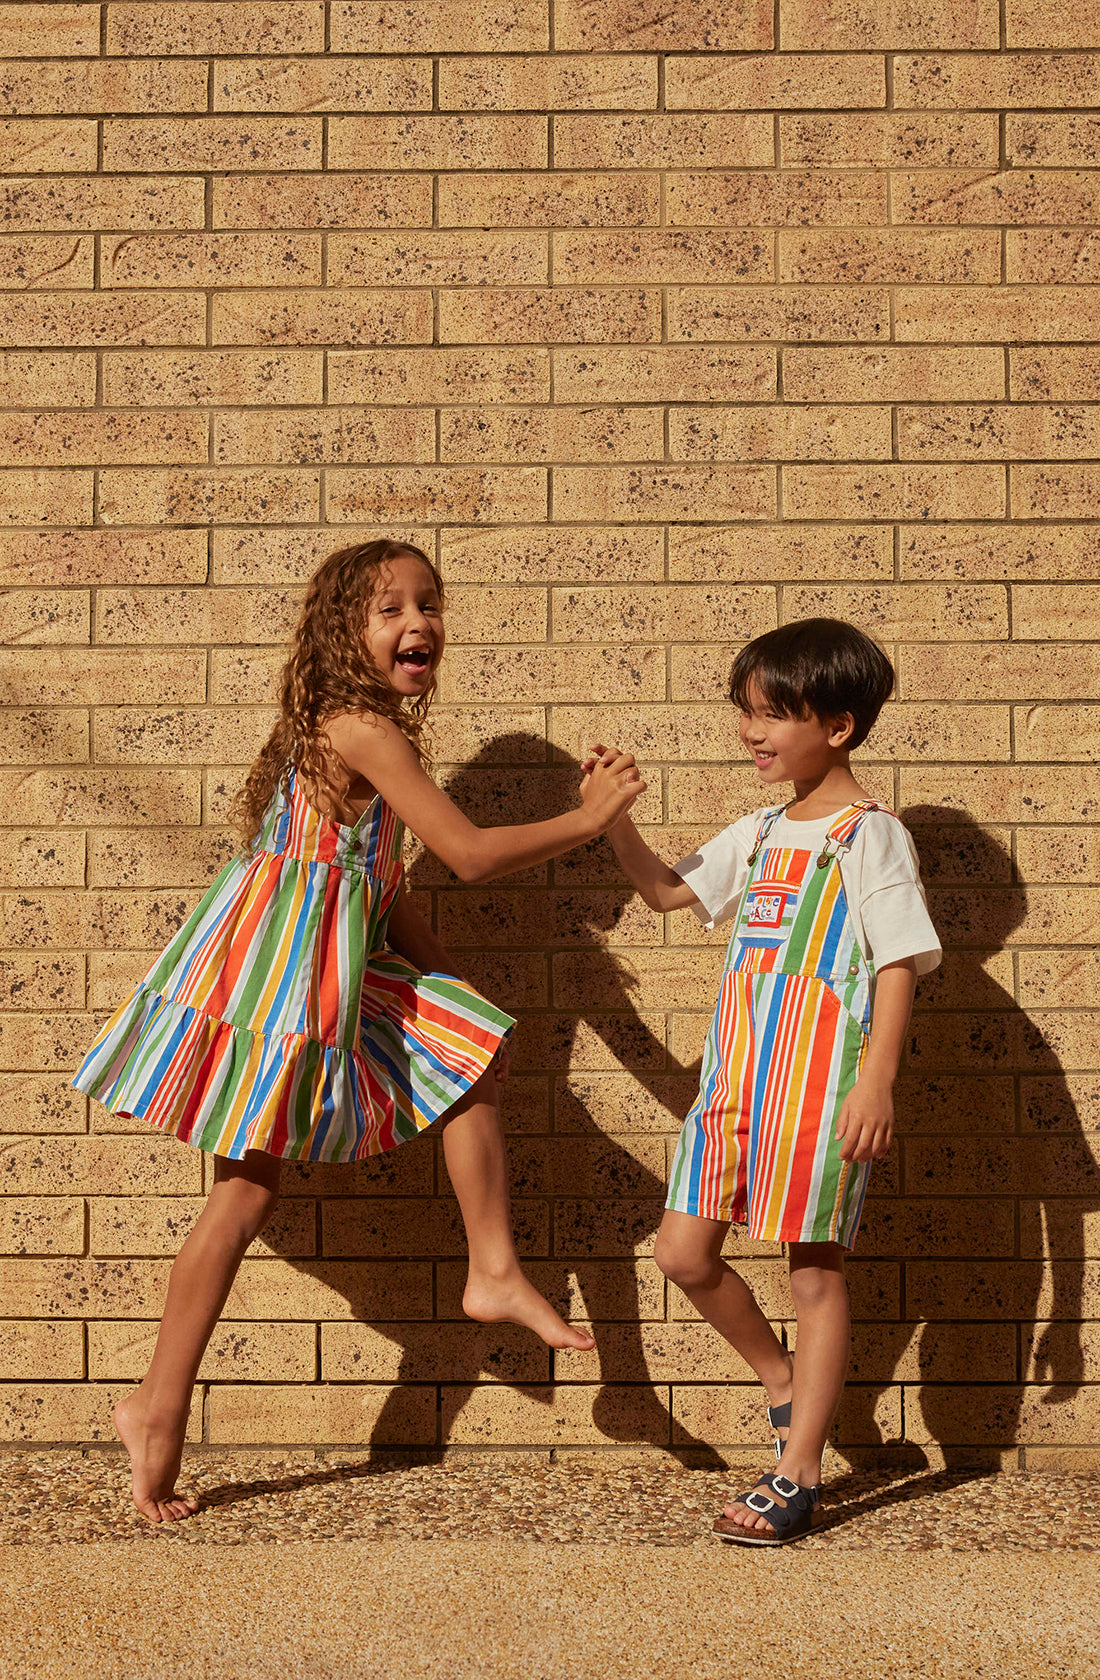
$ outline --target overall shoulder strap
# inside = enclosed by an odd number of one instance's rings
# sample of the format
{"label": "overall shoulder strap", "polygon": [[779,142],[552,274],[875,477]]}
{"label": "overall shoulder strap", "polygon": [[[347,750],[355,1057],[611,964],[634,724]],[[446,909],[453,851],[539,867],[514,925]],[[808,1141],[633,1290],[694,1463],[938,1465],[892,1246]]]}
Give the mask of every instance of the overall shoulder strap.
{"label": "overall shoulder strap", "polygon": [[881,811],[885,814],[893,816],[889,808],[876,801],[860,801],[842,811],[830,826],[826,838],[828,842],[833,842],[835,847],[847,849],[852,843],[865,817],[872,811]]}
{"label": "overall shoulder strap", "polygon": [[761,847],[775,823],[787,807],[780,806],[766,809],[757,828],[752,849],[747,860],[750,866],[756,862]]}

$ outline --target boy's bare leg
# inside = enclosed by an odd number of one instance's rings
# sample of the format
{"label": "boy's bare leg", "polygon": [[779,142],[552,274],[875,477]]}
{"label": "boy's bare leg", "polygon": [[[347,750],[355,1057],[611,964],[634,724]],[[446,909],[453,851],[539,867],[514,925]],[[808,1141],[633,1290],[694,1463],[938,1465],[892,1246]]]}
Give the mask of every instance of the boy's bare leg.
{"label": "boy's bare leg", "polygon": [[[820,1481],[824,1447],[843,1390],[850,1348],[850,1316],[842,1246],[835,1243],[807,1243],[790,1245],[790,1280],[798,1324],[791,1427],[777,1471],[799,1485],[812,1487]],[[746,1528],[772,1528],[766,1519],[739,1503],[729,1506],[725,1514]],[[771,1492],[768,1496],[783,1504],[780,1495]]]}
{"label": "boy's bare leg", "polygon": [[759,1376],[772,1406],[782,1405],[792,1397],[792,1360],[759,1307],[749,1287],[721,1257],[721,1249],[729,1229],[728,1222],[666,1210],[657,1236],[654,1256],[661,1270],[678,1286],[707,1321],[731,1344]]}
{"label": "boy's bare leg", "polygon": [[175,1494],[194,1382],[207,1342],[219,1318],[244,1253],[269,1216],[277,1199],[281,1163],[278,1158],[251,1150],[240,1160],[215,1159],[215,1182],[203,1211],[172,1267],[166,1302],[153,1358],[143,1383],[116,1407],[113,1422],[131,1458],[133,1500],[139,1511],[151,1522],[172,1521],[192,1514],[197,1503]]}
{"label": "boy's bare leg", "polygon": [[532,1330],[551,1347],[589,1349],[595,1345],[593,1336],[570,1327],[524,1275],[515,1249],[511,1215],[506,1152],[499,1119],[496,1077],[490,1068],[443,1119],[443,1145],[448,1173],[463,1216],[469,1251],[469,1272],[462,1305],[469,1317],[484,1322],[514,1321]]}

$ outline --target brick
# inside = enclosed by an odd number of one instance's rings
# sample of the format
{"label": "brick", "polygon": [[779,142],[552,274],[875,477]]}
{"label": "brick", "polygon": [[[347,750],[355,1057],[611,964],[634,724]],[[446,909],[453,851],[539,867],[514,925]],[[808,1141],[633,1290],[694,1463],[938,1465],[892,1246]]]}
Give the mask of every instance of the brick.
{"label": "brick", "polygon": [[1085,887],[1070,896],[1058,889],[1033,886],[1024,895],[1020,889],[977,891],[967,896],[941,889],[933,894],[950,943],[968,945],[992,943],[982,934],[995,930],[1012,944],[1042,945],[1088,943],[1100,908],[1100,897]]}
{"label": "brick", "polygon": [[0,800],[10,822],[19,824],[112,826],[121,823],[134,825],[195,822],[199,819],[199,784],[192,772],[132,772],[121,785],[116,772],[104,774],[94,770],[61,773],[44,770],[28,773],[24,771],[0,772]]}
{"label": "brick", "polygon": [[885,346],[872,349],[826,348],[792,348],[784,352],[784,394],[787,401],[972,401],[1002,398],[1005,394],[1004,355],[995,348],[934,347],[925,349]]}
{"label": "brick", "polygon": [[6,1197],[0,1203],[0,1253],[7,1255],[80,1255],[84,1249],[84,1204],[82,1199],[51,1196]]}
{"label": "brick", "polygon": [[664,453],[664,421],[662,409],[623,407],[574,408],[478,408],[444,409],[440,415],[440,457],[442,461],[519,463],[532,462],[587,462],[660,459]]}
{"label": "brick", "polygon": [[[128,1196],[96,1195],[89,1202],[89,1247],[91,1255],[110,1257],[132,1255],[151,1257],[177,1254],[206,1204],[200,1196],[162,1196],[148,1193]],[[312,1202],[285,1200],[278,1205],[263,1233],[246,1251],[251,1258],[274,1255],[290,1258],[312,1256],[316,1251],[315,1212]],[[83,1245],[83,1209],[81,1213],[81,1252]]]}
{"label": "brick", "polygon": [[1004,225],[1044,223],[1094,223],[1100,220],[1100,199],[1094,171],[1048,170],[968,173],[929,170],[909,173],[899,171],[893,178],[892,199],[894,221],[945,224],[958,223]]}
{"label": "brick", "polygon": [[900,409],[898,416],[899,455],[904,459],[1061,459],[1094,458],[1100,451],[1100,427],[1095,410],[1086,407],[1052,408],[1035,405],[1013,408],[1003,406],[983,407],[953,405],[944,408]]}
{"label": "brick", "polygon": [[1100,683],[1100,649],[1069,643],[1045,642],[1038,644],[974,644],[963,667],[953,646],[906,647],[901,653],[902,686],[906,699],[935,700],[990,699],[1072,700],[1084,692],[1093,692]]}
{"label": "brick", "polygon": [[1090,6],[1071,18],[1035,0],[1007,0],[1005,12],[1006,44],[1010,47],[1035,47],[1100,46],[1100,22],[1095,15],[1095,8]]}
{"label": "brick", "polygon": [[984,759],[1001,761],[1009,755],[1009,709],[1003,706],[939,705],[931,718],[924,704],[907,705],[894,701],[884,710],[870,737],[867,752],[871,757],[903,762],[929,757],[969,761]]}
{"label": "brick", "polygon": [[[774,627],[776,606],[773,588],[691,584],[646,589],[585,587],[555,589],[551,598],[556,636],[571,642],[664,642],[678,640],[687,624],[701,643],[733,635],[744,641]],[[644,756],[661,759],[699,756],[682,745],[685,738],[658,732],[660,738],[681,743],[668,751],[647,749]],[[583,732],[581,715],[572,717],[569,727],[559,730],[555,721],[554,742],[569,749],[577,728]],[[645,718],[655,725],[655,714],[647,707],[645,715],[637,717],[637,726],[645,728]],[[699,718],[690,733],[695,735],[703,720]],[[588,741],[576,736],[578,748]]]}
{"label": "brick", "polygon": [[949,586],[924,585],[896,587],[862,587],[820,590],[800,586],[784,592],[784,619],[823,615],[849,618],[866,625],[870,633],[885,641],[917,639],[927,635],[946,642],[1007,634],[1005,591],[994,585],[960,590]]}
{"label": "brick", "polygon": [[[316,1378],[316,1330],[310,1325],[267,1323],[261,1326],[223,1321],[216,1326],[199,1368],[198,1380],[216,1382],[310,1382]],[[139,1380],[148,1368],[155,1346],[156,1332],[152,1327],[107,1321],[88,1324],[88,1375],[95,1380]]]}
{"label": "brick", "polygon": [[318,510],[319,479],[315,472],[287,470],[243,471],[200,469],[177,473],[153,470],[111,468],[101,474],[100,516],[107,524],[150,523],[183,524],[225,522],[275,523],[316,519]]}
{"label": "brick", "polygon": [[556,343],[655,342],[661,337],[661,302],[658,290],[555,288],[463,290],[442,294],[439,310],[439,336],[442,343]]}
{"label": "brick", "polygon": [[154,1188],[166,1194],[196,1192],[201,1186],[201,1154],[147,1129],[141,1136],[125,1138],[41,1137],[6,1141],[0,1149],[0,1177],[6,1196],[41,1195],[51,1196],[122,1193],[137,1195]]}
{"label": "brick", "polygon": [[102,285],[112,287],[200,285],[253,287],[268,286],[292,280],[304,286],[319,284],[321,276],[320,240],[317,236],[265,234],[202,234],[107,236],[102,242]]}
{"label": "brick", "polygon": [[55,1324],[7,1320],[0,1322],[0,1357],[6,1377],[13,1381],[53,1381],[82,1378],[84,1374],[83,1326],[71,1323]]}
{"label": "brick", "polygon": [[[1012,952],[1004,950],[998,952],[982,953],[948,951],[941,965],[930,975],[921,978],[915,1009],[943,1009],[969,1006],[993,1010],[1014,1008],[1014,981]],[[1004,852],[1005,861],[1010,863],[1009,854]]]}
{"label": "brick", "polygon": [[1100,756],[1096,730],[1100,719],[1100,707],[1086,705],[1066,706],[1033,705],[1013,708],[1016,751],[1017,758],[1026,763],[1048,760],[1065,762],[1094,761]]}
{"label": "brick", "polygon": [[629,654],[611,649],[546,648],[526,650],[502,649],[495,653],[474,650],[454,652],[442,672],[442,698],[450,702],[490,703],[513,700],[517,694],[535,693],[546,703],[590,700],[657,699],[664,695],[663,650],[645,649],[632,650]]}
{"label": "brick", "polygon": [[511,54],[507,56],[447,58],[439,63],[439,105],[442,110],[577,110],[654,109],[657,102],[657,66],[655,58],[638,54],[623,54],[608,58],[591,58],[582,54],[571,56],[558,52],[551,56]]}
{"label": "brick", "polygon": [[685,519],[766,518],[775,516],[775,486],[771,470],[763,467],[713,467],[705,468],[645,468],[572,467],[555,469],[553,492],[554,518],[604,521],[621,516],[654,520]]}
{"label": "brick", "polygon": [[[710,706],[655,706],[638,710],[618,707],[601,721],[601,739],[614,730],[613,743],[642,760],[679,760],[728,762],[731,753],[738,751],[735,716],[729,709]],[[555,708],[550,735],[554,745],[580,758],[592,738],[593,721],[587,709]],[[748,617],[755,605],[767,628],[774,617],[774,605],[770,600],[762,613],[756,603],[748,603]]]}
{"label": "brick", "polygon": [[117,353],[104,355],[104,399],[111,405],[154,407],[177,404],[220,406],[297,404],[320,401],[322,392],[323,358],[320,352],[222,349],[189,354],[171,351],[136,354]]}
{"label": "brick", "polygon": [[81,711],[51,709],[47,710],[8,710],[0,724],[0,761],[10,764],[63,763],[85,763],[89,756],[89,739],[87,714]]}
{"label": "brick", "polygon": [[5,231],[50,232],[201,228],[204,220],[203,183],[198,177],[166,177],[157,181],[155,191],[127,176],[105,177],[74,177],[13,180],[0,183],[0,225]]}
{"label": "brick", "polygon": [[[670,949],[635,949],[629,958],[633,981],[630,997],[639,1009],[710,1009],[717,994],[723,953],[719,948],[707,953]],[[583,995],[593,1008],[613,1006],[622,996],[622,977],[608,969],[606,958],[587,952],[556,954],[552,960],[552,999],[558,1007],[567,1007],[570,1000]]]}
{"label": "brick", "polygon": [[1016,1334],[1014,1325],[955,1325],[903,1323],[896,1325],[855,1326],[849,1377],[854,1383],[885,1382],[920,1383],[1012,1382],[1016,1375]]}
{"label": "brick", "polygon": [[574,173],[556,170],[529,175],[518,172],[439,176],[438,216],[441,227],[518,228],[655,227],[660,219],[660,184],[652,173]]}
{"label": "brick", "polygon": [[555,163],[560,167],[578,169],[661,168],[709,168],[759,165],[768,166],[774,162],[773,125],[765,114],[718,113],[711,115],[566,115],[555,119]]}
{"label": "brick", "polygon": [[293,175],[235,175],[213,183],[213,228],[367,229],[381,227],[421,227],[432,224],[432,184],[426,176],[346,173],[330,177],[321,174],[297,173]]}
{"label": "brick", "polygon": [[1100,123],[1093,117],[1076,114],[1050,114],[1028,113],[1021,116],[1008,116],[1006,122],[1006,161],[1012,165],[1033,164],[1045,167],[1090,167],[1100,158]]}
{"label": "brick", "polygon": [[[375,1198],[368,1206],[360,1197],[347,1202],[331,1197],[322,1202],[323,1246],[326,1256],[351,1257],[431,1258],[466,1255],[467,1241],[458,1205],[452,1198],[412,1199],[391,1197]],[[520,1200],[513,1203],[513,1219],[518,1252],[523,1256],[549,1253],[549,1216],[545,1204]]]}
{"label": "brick", "polygon": [[429,410],[312,408],[283,413],[264,411],[217,415],[214,425],[214,460],[222,464],[318,464],[435,461],[435,424]]}
{"label": "brick", "polygon": [[1037,1324],[1023,1329],[1023,1374],[1028,1381],[1037,1382],[1057,1380],[1055,1375],[1070,1371],[1079,1372],[1082,1379],[1090,1384],[1096,1380],[1100,1364],[1095,1325]]}
{"label": "brick", "polygon": [[65,1076],[35,1073],[13,1073],[0,1076],[0,1132],[25,1134],[84,1133],[87,1125],[87,1098],[72,1088]]}
{"label": "brick", "polygon": [[187,896],[152,892],[142,894],[110,892],[34,895],[27,892],[6,897],[2,903],[6,943],[49,949],[82,945],[95,947],[136,946],[153,950],[166,944],[188,915],[193,903]]}
{"label": "brick", "polygon": [[445,286],[537,284],[547,279],[546,239],[536,233],[502,233],[457,230],[415,233],[395,239],[393,232],[330,235],[328,247],[328,285],[441,285]]}
{"label": "brick", "polygon": [[587,1353],[560,1349],[555,1356],[555,1376],[558,1381],[619,1381],[645,1383],[710,1381],[715,1382],[753,1382],[754,1372],[731,1347],[708,1326],[689,1324],[600,1327],[598,1349]]}
{"label": "brick", "polygon": [[88,4],[25,4],[0,5],[0,53],[5,57],[32,57],[39,54],[54,56],[87,54],[98,55],[100,33],[99,6]]}
{"label": "brick", "polygon": [[549,1353],[516,1325],[426,1325],[414,1324],[389,1326],[385,1332],[366,1325],[332,1324],[321,1327],[321,1369],[326,1381],[383,1382],[417,1381],[466,1382],[493,1380],[512,1383],[544,1381],[549,1374]]}
{"label": "brick", "polygon": [[969,343],[991,340],[1048,339],[1085,340],[1092,336],[1095,320],[1094,295],[1088,287],[1042,287],[1041,300],[1036,297],[1036,287],[990,287],[976,296],[973,288],[939,287],[935,293],[936,309],[930,310],[928,290],[899,289],[895,299],[897,338],[910,341],[950,338]]}
{"label": "brick", "polygon": [[545,639],[547,628],[547,603],[543,589],[521,588],[465,587],[458,585],[447,590],[446,613],[448,640],[452,645],[504,642],[534,642]]}
{"label": "brick", "polygon": [[1010,349],[1010,389],[1013,400],[1047,399],[1052,400],[1091,400],[1100,394],[1100,351],[1092,347],[1072,348],[1039,348]]}
{"label": "brick", "polygon": [[91,406],[95,399],[95,355],[52,352],[23,354],[8,351],[0,353],[0,399],[5,407],[27,407],[27,396],[34,392],[36,410],[51,407]]}
{"label": "brick", "polygon": [[207,568],[204,534],[197,532],[146,532],[129,530],[124,534],[100,530],[73,530],[0,535],[0,585],[84,585],[117,582],[124,580],[152,582],[204,582]]}
{"label": "brick", "polygon": [[[477,1386],[467,1400],[462,1391],[444,1390],[442,1424],[445,1440],[474,1446],[504,1439],[526,1446],[578,1445],[604,1443],[608,1440],[668,1442],[669,1416],[652,1404],[652,1396],[636,1386],[578,1386],[506,1387]],[[594,1412],[596,1396],[600,1395],[598,1422]]]}
{"label": "brick", "polygon": [[315,0],[267,0],[263,3],[240,0],[229,11],[215,0],[183,0],[167,14],[155,0],[134,0],[130,3],[112,3],[108,9],[106,53],[113,55],[141,55],[151,53],[190,55],[236,52],[320,52],[324,50],[324,6]]}
{"label": "brick", "polygon": [[600,283],[631,280],[652,283],[773,279],[772,242],[749,231],[717,229],[696,230],[649,229],[626,233],[614,231],[553,233],[553,272],[557,284],[572,281]]}
{"label": "brick", "polygon": [[730,401],[775,398],[775,352],[755,347],[734,347],[715,350],[683,346],[661,346],[652,348],[598,351],[565,351],[555,356],[555,396],[561,402],[658,401]]}
{"label": "brick", "polygon": [[510,522],[542,517],[546,507],[545,471],[532,467],[495,469],[429,466],[363,470],[336,468],[328,473],[327,507],[329,520],[344,521],[391,519],[415,521],[482,522]]}
{"label": "brick", "polygon": [[[150,954],[148,950],[135,952],[89,952],[88,957],[88,1007],[110,1013],[118,1006],[120,1000],[136,990],[150,966]],[[141,1123],[135,1117],[120,1117],[121,1124],[97,1124],[93,1129],[98,1132],[109,1131],[136,1131]]]}
{"label": "brick", "polygon": [[1074,828],[1055,828],[1020,829],[1017,838],[1017,856],[1021,878],[1027,881],[1082,883],[1100,883],[1100,833]]}
{"label": "brick", "polygon": [[[223,530],[213,533],[214,554],[211,581],[222,584],[304,584],[319,564],[334,548],[336,534],[323,529],[286,529],[255,528],[247,530]],[[378,533],[367,531],[358,540],[368,540]],[[343,530],[338,538],[342,543],[352,540]],[[261,425],[266,417],[256,416]]]}
{"label": "brick", "polygon": [[934,579],[939,578],[1011,580],[1078,578],[1085,580],[1096,576],[1100,560],[1096,535],[1089,527],[989,526],[961,525],[902,528],[901,539],[902,577]]}
{"label": "brick", "polygon": [[1100,780],[1087,769],[1052,767],[1039,779],[1030,767],[982,768],[955,767],[949,772],[936,769],[904,769],[901,775],[902,805],[919,804],[941,808],[941,820],[950,820],[946,813],[953,810],[981,822],[1063,823],[1096,821],[1100,814]]}
{"label": "brick", "polygon": [[1063,283],[1096,283],[1100,278],[1100,232],[1077,229],[1008,230],[1005,237],[1006,255],[1006,277],[1008,281],[1049,285]]}
{"label": "brick", "polygon": [[214,111],[262,112],[281,111],[299,114],[311,111],[359,112],[383,109],[430,110],[432,103],[431,60],[408,58],[328,57],[319,59],[303,58],[223,59],[214,66]]}
{"label": "brick", "polygon": [[207,460],[207,423],[202,417],[181,413],[135,416],[76,411],[31,415],[0,415],[0,465],[36,464],[41,466],[102,465],[120,462],[191,463]]}
{"label": "brick", "polygon": [[1000,235],[996,230],[898,229],[780,231],[778,279],[788,282],[995,284],[1000,278]]}
{"label": "brick", "polygon": [[628,1124],[632,1133],[647,1131],[666,1133],[680,1125],[696,1095],[698,1081],[689,1075],[652,1076],[643,1083],[626,1074],[572,1074],[554,1080],[554,1124],[556,1132],[587,1132],[594,1127],[614,1132]]}
{"label": "brick", "polygon": [[815,288],[809,293],[795,294],[786,288],[696,287],[685,289],[670,288],[668,295],[668,335],[670,339],[730,341],[740,338],[794,340],[823,338],[835,341],[851,339],[885,340],[890,333],[889,300],[886,290],[857,291],[851,288],[833,292]]}
{"label": "brick", "polygon": [[461,708],[451,709],[437,705],[432,712],[433,741],[440,762],[464,764],[476,757],[480,763],[521,761],[541,763],[545,756],[545,712],[542,706]]}
{"label": "brick", "polygon": [[884,62],[876,55],[845,52],[833,54],[768,53],[756,56],[725,57],[709,51],[706,56],[670,56],[666,61],[665,97],[668,110],[747,109],[839,109],[883,106],[885,102]]}
{"label": "brick", "polygon": [[[155,108],[163,112],[205,111],[207,72],[205,64],[152,59],[97,59],[7,63],[0,67],[0,110],[13,114],[58,116],[139,113]],[[26,11],[27,7],[3,7],[5,12]],[[4,46],[3,55],[9,58],[14,46]],[[93,52],[98,54],[98,22]],[[26,42],[25,31],[19,31],[19,40]]]}
{"label": "brick", "polygon": [[295,621],[299,602],[295,592],[263,589],[101,590],[97,602],[97,641],[108,643],[219,641],[234,643],[243,640],[283,642]]}
{"label": "brick", "polygon": [[780,116],[779,125],[781,158],[784,166],[832,166],[894,168],[909,166],[940,167],[997,167],[1000,157],[997,117],[975,113],[916,115],[899,111],[845,116]]}
{"label": "brick", "polygon": [[851,0],[851,4],[823,11],[806,0],[780,0],[780,40],[784,49],[903,49],[926,47],[936,49],[997,47],[999,42],[999,14],[993,0],[969,0],[962,6],[933,5],[918,8],[893,0]]}
{"label": "brick", "polygon": [[208,170],[304,168],[320,165],[322,146],[321,118],[252,117],[244,120],[223,116],[106,120],[103,125],[103,167],[110,171],[174,171],[195,168]]}
{"label": "brick", "polygon": [[[113,1444],[117,1439],[112,1419],[113,1409],[128,1391],[126,1387],[92,1383],[52,1383],[5,1383],[0,1414],[0,1439],[9,1442],[73,1443],[82,1441]],[[197,1394],[192,1402],[186,1433],[187,1442],[198,1442],[202,1436],[202,1396]]]}
{"label": "brick", "polygon": [[268,705],[276,703],[279,691],[278,685],[285,662],[285,650],[281,648],[245,649],[221,648],[211,650],[209,696],[213,704],[224,706],[255,703]]}
{"label": "brick", "polygon": [[449,949],[482,945],[489,946],[576,945],[606,932],[606,942],[618,945],[651,944],[654,940],[653,916],[639,901],[631,902],[630,890],[574,889],[567,891],[544,890],[534,901],[529,890],[498,886],[491,900],[461,891],[438,894],[438,921],[440,936]]}
{"label": "brick", "polygon": [[370,1441],[374,1445],[434,1446],[437,1435],[435,1391],[427,1387],[405,1387],[391,1390],[384,1387],[243,1384],[212,1388],[208,1405],[208,1431],[211,1442],[239,1444],[291,1443],[340,1445],[345,1443]]}
{"label": "brick", "polygon": [[629,48],[669,51],[738,51],[772,47],[772,13],[758,0],[749,6],[737,6],[726,0],[703,0],[703,4],[664,4],[657,0],[613,0],[613,4],[598,4],[593,0],[562,0],[555,13],[555,48],[616,52]]}
{"label": "brick", "polygon": [[670,173],[667,182],[667,213],[670,226],[732,225],[759,228],[764,226],[877,224],[887,221],[886,178],[875,171],[828,172],[823,170],[775,172],[760,170],[735,173]]}
{"label": "brick", "polygon": [[882,527],[870,526],[844,529],[809,525],[762,528],[732,527],[725,529],[673,529],[670,534],[669,577],[685,581],[760,581],[814,579],[874,579],[892,574],[892,555],[889,535]]}
{"label": "brick", "polygon": [[9,174],[35,173],[50,174],[66,172],[95,171],[97,155],[97,124],[88,120],[9,119],[0,121],[0,173]]}
{"label": "brick", "polygon": [[1073,950],[1062,952],[1020,952],[1019,1000],[1026,1007],[1051,1008],[1089,1008],[1095,999],[1097,980],[1100,976],[1096,953]]}
{"label": "brick", "polygon": [[933,53],[895,59],[895,106],[922,107],[1011,109],[1094,104],[1100,89],[1100,55],[1086,52],[1049,53],[1003,51],[991,53],[941,54]]}
{"label": "brick", "polygon": [[162,703],[200,701],[205,697],[205,652],[193,650],[158,659],[153,673],[144,654],[120,653],[104,649],[68,649],[57,653],[46,668],[40,654],[19,650],[0,652],[0,695],[6,704],[25,699],[41,705],[62,703],[89,704],[157,699]]}
{"label": "brick", "polygon": [[105,764],[154,764],[228,762],[247,762],[256,755],[270,731],[273,716],[269,707],[191,708],[180,711],[155,711],[144,708],[121,707],[96,713],[96,761]]}
{"label": "brick", "polygon": [[801,408],[729,407],[717,408],[684,406],[672,410],[669,416],[669,454],[674,461],[715,460],[746,461],[781,460],[887,460],[892,457],[891,414],[889,408],[822,406]]}
{"label": "brick", "polygon": [[413,13],[399,0],[377,0],[369,5],[360,0],[343,0],[331,10],[331,51],[336,52],[428,53],[457,52],[509,53],[545,49],[549,44],[546,9],[540,0],[494,0],[477,14],[459,12],[446,0],[422,0]]}
{"label": "brick", "polygon": [[83,591],[52,591],[12,590],[0,594],[0,640],[8,644],[19,643],[32,646],[86,643],[89,639],[89,595]]}
{"label": "brick", "polygon": [[1022,1319],[1028,1321],[1044,1316],[1056,1321],[1073,1320],[1082,1315],[1090,1319],[1100,1280],[1100,1266],[1090,1261],[1081,1266],[1050,1269],[1047,1286],[1041,1288],[1042,1274],[1032,1261],[998,1261],[984,1267],[962,1262],[936,1263],[909,1261],[907,1268],[909,1310],[922,1317],[937,1320]]}
{"label": "brick", "polygon": [[406,293],[336,288],[322,292],[277,291],[269,293],[225,294],[214,299],[211,336],[216,344],[332,345],[426,343],[432,338],[432,301],[426,290]]}
{"label": "brick", "polygon": [[[1010,487],[1014,511],[1017,516],[1044,518],[1089,518],[1094,507],[1100,476],[1100,470],[1093,466],[1063,467],[1020,466],[1010,468]],[[1089,627],[1078,622],[1078,635]]]}
{"label": "brick", "polygon": [[0,862],[0,884],[6,887],[63,887],[83,884],[85,844],[83,835],[44,833],[34,830],[17,830],[8,828],[5,832],[5,850]]}
{"label": "brick", "polygon": [[795,518],[911,519],[977,515],[995,519],[1005,512],[1004,474],[998,467],[982,465],[936,467],[872,465],[867,467],[825,466],[791,466],[784,475],[784,510]]}
{"label": "brick", "polygon": [[91,521],[93,488],[91,472],[65,472],[31,471],[0,472],[0,525],[64,525]]}
{"label": "brick", "polygon": [[502,530],[447,530],[441,534],[441,559],[446,578],[474,582],[506,581],[521,575],[530,583],[576,582],[656,581],[664,575],[663,546],[659,533],[648,527],[616,527],[582,527],[574,529],[541,528]]}
{"label": "brick", "polygon": [[462,115],[330,117],[328,167],[335,170],[374,169],[488,169],[495,168],[538,169],[547,167],[547,118],[535,115],[466,114]]}
{"label": "brick", "polygon": [[668,817],[671,822],[706,825],[713,829],[727,825],[738,816],[756,807],[758,800],[758,784],[748,764],[732,763],[728,768],[694,767],[689,771],[676,765],[668,771]]}
{"label": "brick", "polygon": [[431,1266],[428,1262],[314,1261],[307,1271],[292,1270],[272,1260],[244,1261],[225,1306],[225,1316],[256,1320],[363,1320],[374,1323],[432,1318]]}
{"label": "brick", "polygon": [[85,297],[77,293],[38,293],[8,298],[0,328],[0,342],[16,345],[88,345],[198,343],[204,339],[204,302],[200,293],[165,293],[98,294]]}
{"label": "brick", "polygon": [[427,1140],[417,1148],[396,1150],[355,1162],[285,1162],[281,1187],[283,1200],[307,1198],[312,1207],[314,1198],[324,1200],[339,1196],[377,1199],[395,1196],[430,1195],[433,1187],[433,1157]]}
{"label": "brick", "polygon": [[372,403],[481,401],[486,402],[547,400],[549,393],[549,354],[541,350],[413,349],[406,351],[379,351],[372,353],[333,353],[329,358],[329,401],[336,402]]}

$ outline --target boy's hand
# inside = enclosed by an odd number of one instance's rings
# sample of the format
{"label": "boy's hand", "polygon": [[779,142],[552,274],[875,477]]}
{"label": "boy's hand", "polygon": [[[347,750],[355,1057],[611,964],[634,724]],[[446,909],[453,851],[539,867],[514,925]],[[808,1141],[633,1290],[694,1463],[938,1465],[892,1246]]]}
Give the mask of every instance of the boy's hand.
{"label": "boy's hand", "polygon": [[633,756],[600,746],[591,749],[582,762],[581,796],[585,806],[599,825],[598,832],[604,832],[623,816],[647,785],[641,778]]}
{"label": "boy's hand", "polygon": [[842,1141],[840,1156],[843,1161],[864,1162],[887,1155],[892,1140],[894,1117],[891,1080],[864,1074],[859,1078],[843,1104],[838,1120],[835,1136]]}

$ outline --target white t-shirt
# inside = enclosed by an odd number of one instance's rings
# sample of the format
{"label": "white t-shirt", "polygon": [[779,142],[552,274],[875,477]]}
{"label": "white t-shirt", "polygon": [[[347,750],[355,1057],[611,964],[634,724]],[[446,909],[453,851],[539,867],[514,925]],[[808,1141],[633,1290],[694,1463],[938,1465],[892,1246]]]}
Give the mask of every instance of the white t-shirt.
{"label": "white t-shirt", "polygon": [[[915,957],[917,974],[929,972],[939,964],[943,952],[929,915],[916,850],[908,831],[894,815],[873,809],[865,815],[851,845],[837,853],[846,900],[861,951],[872,959],[876,969],[908,957]],[[744,816],[674,866],[699,901],[692,908],[708,930],[734,916],[749,875],[748,858],[764,814],[763,808]],[[793,821],[781,814],[769,831],[765,846],[808,849],[816,856],[823,847],[828,831],[842,813],[838,811],[814,821]]]}

